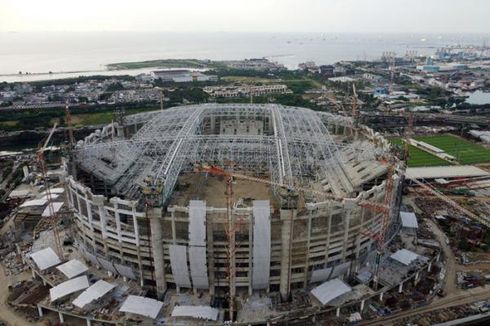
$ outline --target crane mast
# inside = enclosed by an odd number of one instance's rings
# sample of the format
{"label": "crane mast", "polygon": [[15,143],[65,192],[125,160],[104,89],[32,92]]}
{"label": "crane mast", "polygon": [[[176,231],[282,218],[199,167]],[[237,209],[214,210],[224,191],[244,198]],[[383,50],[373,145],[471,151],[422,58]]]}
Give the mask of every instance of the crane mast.
{"label": "crane mast", "polygon": [[[37,162],[40,169],[42,178],[46,189],[46,197],[48,204],[48,208],[49,216],[47,217],[48,225],[53,231],[55,246],[55,250],[59,257],[63,257],[63,252],[59,233],[58,226],[58,217],[52,201],[51,191],[48,178],[47,177],[47,168],[45,160],[44,153],[53,135],[56,130],[57,125],[55,122],[43,145],[42,141],[37,152]],[[36,228],[40,225],[41,220],[37,225]]]}

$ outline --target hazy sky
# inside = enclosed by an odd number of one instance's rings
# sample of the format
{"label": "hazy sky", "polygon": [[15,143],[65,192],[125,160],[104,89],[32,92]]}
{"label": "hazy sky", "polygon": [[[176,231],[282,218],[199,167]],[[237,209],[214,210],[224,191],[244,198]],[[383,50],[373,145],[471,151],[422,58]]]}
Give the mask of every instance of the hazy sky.
{"label": "hazy sky", "polygon": [[468,32],[490,33],[490,0],[484,0],[77,0],[0,0],[0,31],[175,31],[194,31],[311,32]]}

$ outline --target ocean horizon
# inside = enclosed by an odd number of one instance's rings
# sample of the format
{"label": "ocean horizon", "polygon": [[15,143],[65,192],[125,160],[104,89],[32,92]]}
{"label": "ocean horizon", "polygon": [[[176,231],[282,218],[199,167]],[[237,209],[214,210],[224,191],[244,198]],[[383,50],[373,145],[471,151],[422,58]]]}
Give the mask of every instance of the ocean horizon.
{"label": "ocean horizon", "polygon": [[[81,75],[112,74],[116,73],[106,71],[106,65],[112,63],[164,59],[194,59],[228,60],[265,57],[283,64],[290,69],[295,69],[300,62],[313,61],[319,64],[330,64],[344,60],[371,60],[381,57],[383,53],[389,51],[401,55],[410,52],[419,55],[432,55],[439,47],[458,45],[482,45],[490,38],[490,34],[482,34],[358,33],[261,33],[217,32],[213,33],[167,32],[0,32],[0,81],[27,81],[39,79],[57,79]],[[122,71],[118,73],[136,74],[147,70],[139,71]],[[46,75],[51,71],[54,75]]]}

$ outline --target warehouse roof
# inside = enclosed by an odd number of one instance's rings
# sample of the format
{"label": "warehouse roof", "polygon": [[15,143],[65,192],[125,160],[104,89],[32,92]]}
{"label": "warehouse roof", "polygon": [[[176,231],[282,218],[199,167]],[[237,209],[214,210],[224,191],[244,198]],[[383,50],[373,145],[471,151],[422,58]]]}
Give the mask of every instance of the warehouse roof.
{"label": "warehouse roof", "polygon": [[87,276],[79,276],[81,277],[74,278],[60,284],[50,289],[50,293],[51,303],[59,299],[68,295],[87,288],[89,287],[89,284]]}
{"label": "warehouse roof", "polygon": [[[57,213],[60,210],[64,203],[62,202],[54,202],[52,203],[53,209],[53,213]],[[51,216],[51,209],[49,205],[43,211],[41,216],[43,217],[47,217]]]}
{"label": "warehouse roof", "polygon": [[55,252],[49,247],[47,248],[46,248],[30,254],[30,258],[34,261],[37,266],[41,271],[61,263],[61,261]]}
{"label": "warehouse roof", "polygon": [[26,190],[28,189],[24,190],[14,190],[9,194],[9,198],[24,198],[30,196],[31,194],[30,190]]}
{"label": "warehouse roof", "polygon": [[190,317],[200,319],[217,321],[218,317],[218,313],[219,313],[218,309],[213,308],[209,306],[199,305],[201,306],[175,306],[172,312],[172,317]]}
{"label": "warehouse roof", "polygon": [[68,278],[72,278],[81,274],[88,270],[88,267],[79,261],[80,260],[73,259],[61,265],[56,267],[59,270]]}
{"label": "warehouse roof", "polygon": [[86,305],[102,297],[117,286],[107,282],[103,280],[99,280],[94,284],[81,293],[72,303],[77,307],[82,308]]}
{"label": "warehouse roof", "polygon": [[123,312],[126,312],[148,317],[155,319],[159,315],[160,311],[163,306],[163,302],[153,299],[139,296],[129,295],[127,299],[124,302],[119,310]]}
{"label": "warehouse roof", "polygon": [[[60,194],[64,192],[64,188],[58,187],[60,188],[53,188],[49,189],[50,194]],[[47,190],[43,191],[40,195],[45,195],[47,194]]]}
{"label": "warehouse roof", "polygon": [[329,302],[338,297],[351,291],[352,291],[352,288],[339,279],[332,279],[334,280],[327,281],[316,287],[310,293],[323,304],[322,305],[328,304]]}
{"label": "warehouse roof", "polygon": [[447,166],[427,167],[407,168],[406,175],[407,179],[427,179],[444,178],[465,177],[490,176],[490,173],[484,170],[474,166],[466,165],[461,166]]}
{"label": "warehouse roof", "polygon": [[47,200],[45,199],[35,199],[33,200],[29,200],[20,205],[19,207],[27,207],[38,206],[42,206],[46,204],[47,202]]}
{"label": "warehouse roof", "polygon": [[418,224],[417,219],[415,213],[409,212],[400,212],[400,216],[402,225],[402,227],[407,228],[418,228]]}
{"label": "warehouse roof", "polygon": [[409,250],[405,249],[401,249],[396,252],[389,257],[403,264],[408,266],[409,265],[420,257],[419,255]]}
{"label": "warehouse roof", "polygon": [[47,194],[40,198],[42,199],[40,200],[44,200],[49,201],[57,199],[57,198],[61,195],[52,193],[49,196],[49,198]]}

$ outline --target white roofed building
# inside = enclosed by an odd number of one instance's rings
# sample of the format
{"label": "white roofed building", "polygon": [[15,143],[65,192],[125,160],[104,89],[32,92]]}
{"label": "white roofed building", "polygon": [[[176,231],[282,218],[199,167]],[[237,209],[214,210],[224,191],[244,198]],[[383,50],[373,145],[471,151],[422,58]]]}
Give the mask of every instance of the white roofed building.
{"label": "white roofed building", "polygon": [[153,299],[141,296],[129,295],[122,305],[120,309],[121,312],[125,312],[147,317],[154,319],[158,316],[163,306],[163,302]]}
{"label": "white roofed building", "polygon": [[325,282],[311,290],[311,294],[323,305],[326,305],[333,300],[343,295],[352,291],[352,288],[345,283],[339,279],[334,279]]}
{"label": "white roofed building", "polygon": [[34,262],[39,269],[41,271],[57,265],[61,263],[61,261],[57,254],[49,247],[44,249],[43,249],[34,253],[31,253],[29,256]]}

